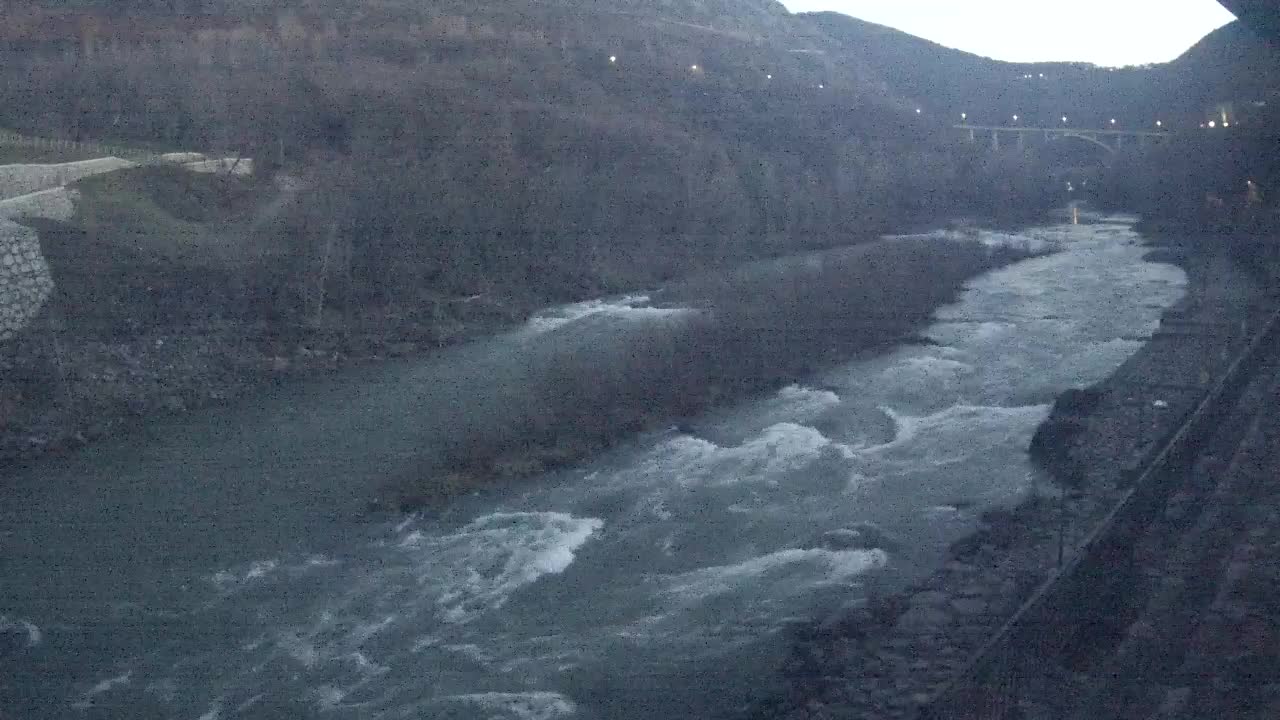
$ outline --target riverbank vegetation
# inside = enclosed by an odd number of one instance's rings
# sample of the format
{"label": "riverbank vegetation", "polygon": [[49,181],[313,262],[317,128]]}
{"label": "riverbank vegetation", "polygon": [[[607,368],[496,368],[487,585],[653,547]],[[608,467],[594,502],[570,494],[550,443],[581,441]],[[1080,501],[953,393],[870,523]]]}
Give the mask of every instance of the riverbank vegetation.
{"label": "riverbank vegetation", "polygon": [[415,355],[517,322],[539,307],[671,282],[756,260],[866,242],[886,232],[968,215],[1014,222],[1035,217],[1058,198],[1045,166],[1033,155],[957,143],[944,119],[916,113],[917,105],[769,3],[737,8],[727,17],[593,11],[567,5],[433,7],[340,5],[267,14],[232,1],[217,13],[92,6],[17,15],[0,42],[0,124],[31,134],[254,158],[255,177],[243,179],[146,168],[81,182],[78,214],[69,224],[37,223],[59,287],[51,304],[6,357],[6,457],[20,457],[100,432],[99,425],[236,396],[260,379],[391,355]]}
{"label": "riverbank vegetation", "polygon": [[798,381],[825,367],[904,341],[928,322],[936,308],[955,299],[967,280],[984,272],[1033,255],[1027,248],[986,246],[977,241],[917,237],[881,241],[784,261],[763,263],[678,284],[663,294],[663,300],[694,311],[663,323],[639,324],[623,330],[610,325],[607,349],[590,342],[555,345],[549,354],[534,358],[534,384],[504,404],[502,423],[482,423],[465,433],[466,439],[416,472],[390,481],[375,506],[380,509],[421,509],[475,488],[552,469],[589,456],[638,431],[671,426],[723,402]]}
{"label": "riverbank vegetation", "polygon": [[1161,244],[1199,253],[1229,255],[1258,277],[1270,282],[1280,277],[1280,166],[1273,150],[1280,141],[1279,132],[1264,126],[1238,130],[1230,133],[1195,133],[1180,137],[1163,145],[1121,156],[1104,172],[1095,198],[1103,207],[1137,213],[1143,217],[1138,229]]}

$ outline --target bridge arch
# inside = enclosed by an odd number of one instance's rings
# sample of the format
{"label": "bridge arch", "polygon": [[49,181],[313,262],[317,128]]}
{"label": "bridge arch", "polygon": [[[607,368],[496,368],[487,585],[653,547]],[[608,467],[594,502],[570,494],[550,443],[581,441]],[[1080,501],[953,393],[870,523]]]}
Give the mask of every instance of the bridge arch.
{"label": "bridge arch", "polygon": [[1052,138],[1080,140],[1091,144],[1101,148],[1109,155],[1115,155],[1116,149],[1093,136],[1081,133],[1066,131],[1060,133],[1056,133],[1051,136]]}

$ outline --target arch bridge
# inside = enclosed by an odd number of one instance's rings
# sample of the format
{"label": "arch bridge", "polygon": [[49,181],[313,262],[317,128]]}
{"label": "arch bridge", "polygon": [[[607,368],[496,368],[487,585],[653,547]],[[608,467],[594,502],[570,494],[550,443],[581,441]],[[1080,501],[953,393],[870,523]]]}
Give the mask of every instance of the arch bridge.
{"label": "arch bridge", "polygon": [[1129,145],[1144,147],[1149,144],[1166,142],[1175,134],[1168,131],[1146,131],[1105,129],[1101,130],[1063,127],[1048,128],[1042,127],[996,126],[962,124],[953,126],[972,142],[989,139],[992,149],[998,152],[1003,145],[1012,144],[1023,150],[1029,141],[1046,143],[1056,140],[1071,139],[1090,143],[1103,149],[1111,155]]}

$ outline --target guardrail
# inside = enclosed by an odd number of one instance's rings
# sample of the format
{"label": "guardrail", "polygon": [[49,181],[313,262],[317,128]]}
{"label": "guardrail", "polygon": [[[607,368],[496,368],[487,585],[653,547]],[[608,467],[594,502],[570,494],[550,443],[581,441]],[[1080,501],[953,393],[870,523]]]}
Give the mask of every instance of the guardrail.
{"label": "guardrail", "polygon": [[1199,404],[1182,419],[1146,465],[1131,488],[1087,538],[1074,557],[1052,577],[1045,581],[973,658],[967,667],[943,690],[918,711],[917,720],[1010,720],[1019,717],[1020,690],[1038,681],[1050,680],[1044,659],[1061,653],[1075,639],[1070,630],[1080,626],[1082,619],[1106,618],[1107,604],[1121,592],[1132,562],[1132,547],[1141,532],[1152,523],[1176,487],[1172,480],[1189,470],[1197,457],[1196,448],[1211,437],[1224,413],[1229,413],[1261,363],[1280,338],[1280,312],[1276,312]]}

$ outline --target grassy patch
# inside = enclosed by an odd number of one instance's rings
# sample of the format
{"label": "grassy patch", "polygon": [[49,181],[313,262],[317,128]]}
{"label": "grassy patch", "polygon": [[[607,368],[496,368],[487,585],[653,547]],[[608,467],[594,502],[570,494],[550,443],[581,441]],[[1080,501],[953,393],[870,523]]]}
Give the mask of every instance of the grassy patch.
{"label": "grassy patch", "polygon": [[261,245],[260,237],[248,230],[262,189],[251,180],[240,177],[193,173],[172,167],[142,167],[88,178],[75,184],[81,195],[72,223],[91,243],[127,250],[142,260],[171,262],[193,267],[232,268],[252,265],[276,249]]}
{"label": "grassy patch", "polygon": [[66,149],[53,149],[26,147],[8,146],[0,145],[0,165],[15,164],[52,164],[87,160],[101,157],[101,153],[94,153],[82,150]]}

